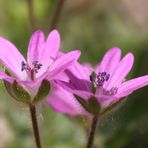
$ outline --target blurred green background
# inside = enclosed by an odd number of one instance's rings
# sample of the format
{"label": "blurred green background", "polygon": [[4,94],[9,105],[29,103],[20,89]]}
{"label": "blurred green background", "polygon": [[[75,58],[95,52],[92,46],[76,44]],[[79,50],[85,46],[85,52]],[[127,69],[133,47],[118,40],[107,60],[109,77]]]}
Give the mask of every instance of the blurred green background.
{"label": "blurred green background", "polygon": [[[69,51],[73,49],[79,49],[82,51],[81,62],[90,62],[94,65],[98,63],[103,55],[109,48],[117,46],[121,48],[124,54],[130,51],[134,53],[135,57],[135,61],[133,69],[128,78],[135,77],[148,73],[148,4],[147,0],[83,0],[65,0],[64,6],[57,25],[62,37],[62,43],[61,50],[65,51]],[[140,90],[129,96],[127,101],[118,109],[104,118],[100,123],[95,140],[96,148],[148,148],[148,87]],[[30,117],[28,108],[22,104],[18,103],[10,97],[9,97],[4,88],[2,82],[0,82],[0,148],[34,148],[34,141],[32,133]],[[53,112],[47,104],[44,102],[38,106],[38,117],[42,142],[43,148],[83,148],[85,143],[86,136],[83,128],[72,120],[61,114]],[[8,39],[14,43],[22,53],[26,54],[28,43],[31,33],[31,29],[29,20],[27,0],[0,0],[0,35]],[[42,29],[47,34],[49,32],[51,20],[58,0],[34,0],[34,10],[36,25],[38,29]]]}

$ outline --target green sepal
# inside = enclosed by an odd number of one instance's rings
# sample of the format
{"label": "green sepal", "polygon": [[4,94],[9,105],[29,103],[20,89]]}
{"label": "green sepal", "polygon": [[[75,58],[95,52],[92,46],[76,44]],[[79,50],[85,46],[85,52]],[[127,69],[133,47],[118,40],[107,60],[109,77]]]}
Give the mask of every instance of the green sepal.
{"label": "green sepal", "polygon": [[30,95],[22,86],[17,83],[17,81],[14,81],[12,85],[12,90],[18,101],[20,101],[24,103],[30,103],[31,101],[31,96]]}
{"label": "green sepal", "polygon": [[[9,82],[5,80],[3,80],[4,84],[5,87],[9,95],[16,100],[19,101],[19,100],[15,95],[12,88],[12,83]],[[5,66],[4,69],[5,73],[9,76],[11,76],[10,71],[9,73],[8,68],[7,70]]]}
{"label": "green sepal", "polygon": [[15,95],[12,89],[12,84],[5,80],[3,80],[5,87],[9,95],[16,100],[19,101],[19,100]]}
{"label": "green sepal", "polygon": [[88,107],[91,113],[95,114],[93,115],[98,115],[101,109],[101,105],[100,104],[95,97],[93,97],[93,96],[89,98],[88,101]]}
{"label": "green sepal", "polygon": [[51,86],[50,87],[50,82],[47,80],[43,80],[40,86],[36,96],[35,97],[34,96],[33,103],[36,103],[40,101],[46,97],[49,93]]}
{"label": "green sepal", "polygon": [[77,100],[86,111],[90,112],[89,108],[88,107],[87,101],[82,98],[79,96],[75,94],[74,95]]}
{"label": "green sepal", "polygon": [[[20,102],[26,103],[30,103],[31,99],[31,97],[27,91],[20,85],[18,84],[16,80],[12,83],[7,82],[9,81],[3,80],[5,87],[9,95],[16,100]],[[12,76],[8,69],[5,68],[4,70],[7,75]]]}
{"label": "green sepal", "polygon": [[74,94],[74,95],[77,100],[85,110],[92,114],[97,115],[99,115],[101,109],[101,105],[100,104],[95,97],[91,96],[93,97],[91,97],[87,100],[85,100],[79,96],[78,96]]}

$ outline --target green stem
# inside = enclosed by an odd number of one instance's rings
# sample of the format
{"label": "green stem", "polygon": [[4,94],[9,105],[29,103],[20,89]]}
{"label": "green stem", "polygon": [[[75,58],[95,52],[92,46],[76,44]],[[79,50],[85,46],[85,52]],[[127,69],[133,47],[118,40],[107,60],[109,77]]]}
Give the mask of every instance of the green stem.
{"label": "green stem", "polygon": [[98,116],[94,116],[92,120],[90,131],[87,143],[86,148],[92,148],[93,146],[94,139],[97,126],[98,118]]}
{"label": "green stem", "polygon": [[54,11],[53,16],[50,23],[50,28],[51,30],[55,28],[57,25],[58,21],[60,17],[61,12],[64,5],[65,0],[58,0],[57,5],[55,9],[55,13]]}
{"label": "green stem", "polygon": [[34,4],[34,0],[27,0],[28,10],[28,14],[29,20],[31,27],[32,31],[35,31],[36,29],[35,17],[34,12],[34,6],[33,8]]}
{"label": "green stem", "polygon": [[30,111],[32,123],[33,131],[35,139],[36,147],[37,148],[41,148],[41,145],[39,132],[37,120],[36,114],[36,110],[35,105],[30,104],[29,108],[30,106]]}

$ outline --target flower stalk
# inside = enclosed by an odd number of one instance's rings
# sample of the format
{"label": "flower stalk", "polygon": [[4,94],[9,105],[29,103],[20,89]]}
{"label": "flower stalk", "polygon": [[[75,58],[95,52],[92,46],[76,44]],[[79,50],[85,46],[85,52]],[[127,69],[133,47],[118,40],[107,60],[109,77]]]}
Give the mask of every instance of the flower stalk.
{"label": "flower stalk", "polygon": [[30,104],[29,108],[30,106],[30,111],[32,123],[33,131],[35,139],[36,144],[36,148],[41,148],[41,145],[39,132],[37,120],[36,113],[36,109],[35,105]]}
{"label": "flower stalk", "polygon": [[65,0],[58,0],[57,5],[55,9],[55,13],[54,11],[50,24],[52,24],[50,26],[50,30],[55,29],[55,28],[57,25],[58,21],[60,17],[61,12],[64,5]]}
{"label": "flower stalk", "polygon": [[32,31],[35,31],[36,29],[36,25],[34,13],[34,0],[27,0],[28,10],[28,14],[29,20],[31,27]]}
{"label": "flower stalk", "polygon": [[88,138],[88,139],[87,143],[86,148],[92,148],[93,146],[94,139],[96,131],[98,120],[98,116],[94,115],[93,119],[92,120],[90,131]]}

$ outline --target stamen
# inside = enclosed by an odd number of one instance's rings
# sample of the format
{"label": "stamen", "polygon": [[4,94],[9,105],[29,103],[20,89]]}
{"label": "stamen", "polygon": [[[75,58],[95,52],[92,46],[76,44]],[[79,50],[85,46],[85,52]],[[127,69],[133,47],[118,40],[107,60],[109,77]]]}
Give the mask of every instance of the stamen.
{"label": "stamen", "polygon": [[32,62],[33,68],[30,68],[28,64],[23,61],[21,63],[21,71],[25,71],[24,70],[28,71],[32,71],[33,70],[36,74],[38,71],[42,66],[43,65],[38,62],[39,61],[34,61]]}
{"label": "stamen", "polygon": [[101,72],[103,73],[99,72],[97,76],[97,86],[103,86],[104,82],[107,81],[108,81],[108,80],[110,76],[110,75],[105,72]]}
{"label": "stamen", "polygon": [[42,66],[42,64],[41,64],[37,61],[33,61],[32,64],[34,66],[34,70],[36,74],[38,71]]}
{"label": "stamen", "polygon": [[109,80],[110,74],[108,74],[105,72],[99,72],[98,75],[94,74],[96,75],[92,74],[90,77],[90,81],[91,81],[97,86],[103,86],[104,82]]}
{"label": "stamen", "polygon": [[31,70],[29,66],[23,61],[21,63],[21,71],[28,70],[26,71],[30,71]]}
{"label": "stamen", "polygon": [[116,87],[112,87],[110,90],[106,91],[107,90],[104,91],[105,95],[112,96],[117,94],[118,90],[118,88]]}

